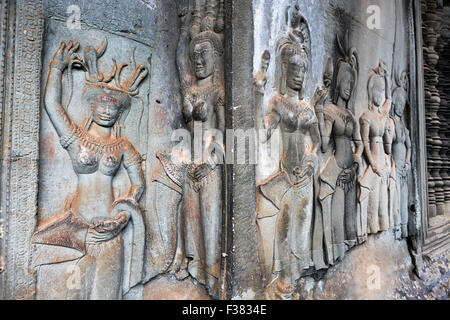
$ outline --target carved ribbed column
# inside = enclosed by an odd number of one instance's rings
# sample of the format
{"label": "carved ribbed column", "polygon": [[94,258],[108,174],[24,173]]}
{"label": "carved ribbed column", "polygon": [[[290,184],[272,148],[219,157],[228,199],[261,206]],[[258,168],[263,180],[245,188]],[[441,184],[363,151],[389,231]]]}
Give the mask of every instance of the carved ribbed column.
{"label": "carved ribbed column", "polygon": [[439,174],[441,164],[439,154],[442,143],[439,136],[440,123],[438,113],[440,102],[439,92],[436,87],[439,77],[436,67],[439,57],[435,49],[438,36],[437,31],[438,27],[437,0],[422,0],[423,38],[425,91],[426,120],[427,134],[427,160],[429,176],[429,181],[428,185],[429,191],[429,216],[432,217],[436,215],[437,205],[441,206],[443,201],[442,196],[442,180]]}
{"label": "carved ribbed column", "polygon": [[440,118],[446,120],[441,122],[440,136],[443,142],[440,154],[442,162],[440,173],[444,183],[444,201],[445,203],[443,212],[438,212],[438,214],[450,214],[450,131],[450,66],[448,62],[450,59],[450,51],[447,49],[450,42],[450,8],[446,7],[442,12],[439,42],[437,46],[437,50],[440,57],[437,67],[439,74],[439,81],[438,88],[440,95]]}

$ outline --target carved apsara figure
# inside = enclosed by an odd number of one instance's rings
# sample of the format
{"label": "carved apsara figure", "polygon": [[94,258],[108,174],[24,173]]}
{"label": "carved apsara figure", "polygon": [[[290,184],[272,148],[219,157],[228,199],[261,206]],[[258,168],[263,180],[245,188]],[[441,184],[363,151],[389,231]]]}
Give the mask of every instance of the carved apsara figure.
{"label": "carved apsara figure", "polygon": [[[312,108],[303,98],[304,89],[310,67],[310,38],[308,25],[296,6],[293,13],[289,31],[277,42],[277,54],[280,80],[278,91],[271,99],[268,113],[265,118],[265,126],[267,130],[267,141],[271,136],[274,130],[280,128],[282,140],[282,154],[279,165],[279,171],[260,184],[258,189],[278,210],[275,231],[273,265],[273,280],[268,286],[266,293],[268,298],[289,299],[293,298],[296,281],[308,271],[313,266],[312,255],[312,242],[314,195],[314,174],[317,168],[316,150],[318,146],[319,138],[317,119]],[[265,82],[255,80],[256,84]]]}
{"label": "carved apsara figure", "polygon": [[[355,48],[343,49],[338,37],[338,45],[345,58],[338,60],[335,94],[331,104],[324,109],[322,103],[316,103],[316,114],[318,118],[321,137],[321,146],[324,153],[331,149],[331,153],[319,175],[320,184],[319,199],[321,205],[323,229],[323,240],[328,264],[333,264],[343,258],[346,251],[357,243],[356,223],[357,183],[358,170],[361,166],[361,157],[363,146],[361,141],[359,124],[352,111],[351,101],[355,94],[358,76],[358,59]],[[321,90],[316,90],[316,100],[323,101]],[[346,34],[344,46],[348,48],[348,34]]]}
{"label": "carved apsara figure", "polygon": [[[208,293],[214,297],[218,297],[221,255],[222,199],[222,177],[223,147],[222,138],[225,127],[224,90],[221,68],[223,64],[221,60],[223,52],[223,1],[207,0],[203,7],[197,0],[192,15],[187,14],[186,8],[181,14],[181,30],[177,53],[177,63],[180,79],[184,119],[191,136],[192,148],[192,158],[183,163],[171,158],[171,154],[165,153],[157,154],[162,166],[154,173],[154,181],[159,182],[159,192],[168,192],[173,194],[173,201],[158,204],[157,211],[162,215],[171,215],[170,227],[173,237],[169,246],[174,258],[169,269],[180,280],[190,275],[200,283],[206,286]],[[194,153],[200,140],[203,159],[198,159]]]}
{"label": "carved apsara figure", "polygon": [[393,221],[392,223],[398,238],[404,237],[408,237],[408,204],[409,200],[408,181],[408,176],[410,167],[411,151],[411,142],[409,132],[405,124],[404,117],[404,111],[408,101],[408,80],[407,75],[404,71],[400,77],[396,78],[397,87],[393,90],[392,97],[392,105],[389,124],[392,147],[391,164],[391,175],[395,181],[395,189],[390,200],[393,204],[390,206],[392,211],[391,214]]}
{"label": "carved apsara figure", "polygon": [[[80,43],[71,41],[61,43],[50,63],[50,69],[44,95],[44,106],[60,139],[61,144],[71,158],[73,168],[78,178],[76,192],[67,198],[62,212],[46,221],[41,222],[31,241],[39,247],[34,263],[38,266],[74,261],[80,282],[78,288],[67,288],[66,299],[119,299],[132,287],[142,280],[142,272],[145,236],[144,224],[138,202],[142,195],[145,187],[140,154],[128,140],[121,135],[121,129],[131,106],[131,99],[138,94],[140,82],[149,74],[147,67],[135,64],[133,51],[133,71],[129,78],[123,80],[120,75],[127,64],[114,65],[112,71],[106,76],[99,70],[97,60],[105,52],[107,45],[106,39],[98,49],[89,46],[85,47],[83,57],[77,53]],[[74,66],[82,66],[86,72],[84,95],[89,108],[89,115],[83,124],[76,123],[69,115],[62,102],[63,73]],[[112,182],[121,165],[126,169],[131,185],[127,193],[118,198],[114,198]],[[123,232],[128,225],[132,230],[131,239],[125,239]]]}
{"label": "carved apsara figure", "polygon": [[359,182],[360,184],[360,192],[359,201],[361,208],[359,214],[357,228],[359,240],[361,242],[365,241],[368,233],[375,233],[388,230],[390,226],[388,199],[388,181],[390,168],[387,155],[391,153],[391,144],[388,129],[389,114],[391,106],[389,78],[387,74],[386,67],[381,61],[376,69],[375,68],[369,78],[367,87],[369,102],[369,109],[364,112],[360,118],[360,126],[361,136],[364,147],[364,153],[368,166]]}

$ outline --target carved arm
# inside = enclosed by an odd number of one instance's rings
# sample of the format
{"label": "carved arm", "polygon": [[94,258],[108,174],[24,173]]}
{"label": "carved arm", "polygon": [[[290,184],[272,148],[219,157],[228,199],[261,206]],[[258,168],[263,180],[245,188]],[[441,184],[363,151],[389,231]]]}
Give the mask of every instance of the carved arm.
{"label": "carved arm", "polygon": [[177,49],[176,59],[178,71],[182,89],[186,86],[186,82],[190,81],[191,76],[189,66],[189,53],[188,48],[189,32],[188,28],[189,24],[187,17],[187,8],[184,8],[180,14],[181,28]]}
{"label": "carved arm", "polygon": [[125,197],[126,198],[134,200],[137,203],[141,198],[145,188],[144,177],[143,170],[142,172],[141,158],[138,152],[131,146],[129,151],[128,149],[124,154],[124,160],[123,164],[128,174],[131,184],[131,185]]}
{"label": "carved arm", "polygon": [[392,143],[394,139],[395,129],[395,125],[394,121],[390,118],[388,118],[388,119],[383,137],[384,147],[385,153],[389,155],[392,153]]}
{"label": "carved arm", "polygon": [[67,43],[61,42],[50,63],[50,69],[44,93],[44,105],[51,121],[57,132],[60,137],[71,134],[72,130],[72,122],[66,111],[62,105],[62,75],[79,46],[78,42],[74,43],[70,41]]}
{"label": "carved arm", "polygon": [[360,118],[361,136],[364,148],[364,153],[366,157],[369,164],[375,172],[378,170],[376,163],[372,155],[372,153],[370,147],[369,133],[370,131],[370,122],[368,119]]}
{"label": "carved arm", "polygon": [[265,128],[267,131],[266,139],[262,139],[262,142],[264,142],[268,141],[271,137],[273,133],[273,129],[274,131],[278,126],[281,119],[280,115],[276,112],[275,111],[271,111],[266,115],[265,122]]}
{"label": "carved arm", "polygon": [[409,133],[409,130],[405,128],[406,132],[406,139],[405,143],[406,147],[406,160],[405,158],[406,163],[409,167],[411,159],[411,141]]}

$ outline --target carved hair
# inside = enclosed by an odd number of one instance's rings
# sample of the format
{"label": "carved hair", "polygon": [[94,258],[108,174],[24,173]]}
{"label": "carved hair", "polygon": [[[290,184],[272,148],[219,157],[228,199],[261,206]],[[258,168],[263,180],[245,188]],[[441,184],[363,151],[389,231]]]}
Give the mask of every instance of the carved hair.
{"label": "carved hair", "polygon": [[338,47],[343,57],[337,61],[337,67],[338,71],[336,77],[336,85],[333,103],[336,104],[338,100],[340,92],[339,91],[342,79],[345,73],[348,72],[354,76],[355,81],[352,90],[350,98],[348,103],[352,103],[355,97],[358,80],[359,68],[359,61],[357,53],[356,48],[353,47],[349,48],[349,36],[347,31],[344,38],[344,44],[342,45],[338,36],[337,39]]}
{"label": "carved hair", "polygon": [[122,70],[130,64],[126,63],[123,63],[118,66],[116,61],[113,57],[114,64],[112,69],[106,77],[98,67],[97,60],[103,55],[106,50],[107,44],[107,39],[105,39],[97,50],[91,46],[87,46],[84,50],[84,65],[86,69],[86,88],[88,89],[93,86],[100,86],[125,93],[130,96],[134,96],[138,95],[139,91],[138,87],[148,74],[148,68],[142,64],[138,65],[136,63],[134,54],[136,48],[132,48],[131,53],[131,59],[132,63],[131,67],[135,69],[127,79],[122,79],[121,76]]}
{"label": "carved hair", "polygon": [[191,37],[190,50],[191,55],[196,44],[205,42],[206,41],[210,42],[214,49],[217,56],[221,56],[223,53],[223,46],[221,36],[218,34],[223,31],[224,25],[224,13],[223,8],[224,4],[224,0],[206,0],[204,15],[201,9],[200,2],[197,0],[192,15],[192,23],[190,33]]}
{"label": "carved hair", "polygon": [[[408,92],[409,90],[409,85],[408,76],[406,72],[402,72],[399,76],[395,77],[395,79],[397,86],[393,91],[392,94],[392,99],[393,105],[397,105],[396,104],[401,97],[403,97],[406,104],[409,102]],[[393,106],[390,111],[392,117],[394,115],[395,111],[395,107]]]}
{"label": "carved hair", "polygon": [[[121,107],[119,119],[114,125],[113,130],[113,134],[118,138],[121,134],[121,130],[124,125],[126,118],[130,111],[131,101],[131,97],[137,97],[143,105],[142,99],[138,96],[139,92],[139,86],[148,74],[148,68],[141,64],[137,65],[135,59],[135,47],[131,51],[131,66],[134,70],[128,78],[122,79],[121,74],[124,68],[128,66],[128,63],[123,63],[118,66],[116,60],[112,59],[114,63],[113,67],[106,77],[98,67],[98,59],[106,52],[107,43],[106,37],[98,49],[91,46],[84,48],[84,55],[82,63],[86,71],[86,85],[84,91],[87,95],[88,100],[91,101],[91,94],[95,96],[95,88],[106,88],[114,91],[120,103]],[[88,130],[92,122],[92,116],[90,116],[85,123],[85,129]],[[139,120],[138,126],[140,126],[140,119],[142,118],[143,106]]]}
{"label": "carved hair", "polygon": [[[300,14],[298,5],[295,5],[292,11],[291,15],[290,28],[285,35],[280,38],[277,43],[277,51],[279,58],[277,69],[277,74],[280,74],[280,81],[278,90],[281,94],[285,94],[286,90],[286,83],[289,63],[303,63],[306,68],[305,80],[306,78],[311,64],[310,43],[310,34],[308,25],[304,17]],[[306,81],[304,81],[301,89],[299,93],[299,98],[302,99],[303,97]]]}
{"label": "carved hair", "polygon": [[367,87],[369,107],[370,110],[374,109],[373,108],[372,100],[373,98],[373,93],[372,95],[373,88],[375,84],[375,80],[378,79],[382,80],[385,85],[386,81],[386,70],[387,68],[385,64],[381,61],[380,61],[378,66],[372,71],[369,77]]}

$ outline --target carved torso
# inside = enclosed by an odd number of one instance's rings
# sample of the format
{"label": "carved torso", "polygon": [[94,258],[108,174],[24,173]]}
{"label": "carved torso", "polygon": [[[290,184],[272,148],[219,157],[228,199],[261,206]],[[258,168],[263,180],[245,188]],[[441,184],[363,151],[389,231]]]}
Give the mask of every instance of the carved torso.
{"label": "carved torso", "polygon": [[289,98],[277,93],[272,99],[270,105],[271,111],[277,113],[280,117],[280,126],[283,143],[282,165],[286,169],[292,180],[297,179],[293,176],[293,172],[301,170],[305,164],[303,159],[310,153],[312,146],[308,133],[311,126],[317,122],[314,112],[310,106],[303,100],[297,100]]}
{"label": "carved torso", "polygon": [[401,119],[392,118],[394,125],[394,131],[392,147],[393,149],[393,155],[395,163],[396,163],[397,171],[401,170],[404,165],[406,158],[407,149],[406,142],[409,133],[406,127]]}
{"label": "carved torso", "polygon": [[110,207],[114,199],[112,187],[112,180],[123,162],[125,168],[140,162],[140,154],[129,141],[123,138],[97,138],[92,136],[88,132],[72,122],[72,135],[61,138],[61,144],[67,150],[72,162],[73,168],[78,177],[78,185],[72,209],[89,223],[93,218],[104,217],[109,217],[110,213]]}
{"label": "carved torso", "polygon": [[385,154],[383,142],[383,136],[385,132],[389,117],[383,112],[379,113],[375,111],[371,110],[366,110],[361,116],[361,121],[368,123],[369,131],[369,138],[370,148],[375,161],[380,167],[385,167]]}
{"label": "carved torso", "polygon": [[330,103],[324,111],[324,118],[331,123],[332,127],[331,134],[334,140],[335,148],[334,154],[339,167],[344,168],[350,168],[353,164],[353,155],[352,144],[353,140],[360,140],[359,132],[355,132],[355,128],[357,128],[357,124],[356,119],[352,113],[347,109]]}
{"label": "carved torso", "polygon": [[[209,128],[216,128],[216,115],[215,115],[217,106],[224,104],[224,95],[223,88],[219,85],[218,85],[213,82],[200,86],[195,84],[188,87],[185,92],[184,99],[184,104],[188,103],[193,107],[190,113],[184,115],[190,117],[195,121],[207,122],[203,125],[205,125]],[[205,102],[201,107],[196,107],[200,102]]]}

